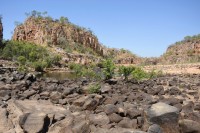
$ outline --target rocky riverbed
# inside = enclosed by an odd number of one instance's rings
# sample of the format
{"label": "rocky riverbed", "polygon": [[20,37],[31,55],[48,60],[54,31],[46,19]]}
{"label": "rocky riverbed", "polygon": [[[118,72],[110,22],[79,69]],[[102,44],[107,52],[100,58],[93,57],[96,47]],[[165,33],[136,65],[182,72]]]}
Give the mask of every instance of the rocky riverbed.
{"label": "rocky riverbed", "polygon": [[138,82],[134,80],[125,81],[117,79],[101,82],[100,92],[97,94],[89,94],[88,91],[89,86],[95,83],[86,79],[73,80],[71,79],[61,80],[37,78],[32,74],[26,74],[15,71],[0,69],[0,133],[83,133],[166,133],[200,133],[200,102],[199,98],[200,94],[200,75],[165,75],[165,76],[149,80]]}

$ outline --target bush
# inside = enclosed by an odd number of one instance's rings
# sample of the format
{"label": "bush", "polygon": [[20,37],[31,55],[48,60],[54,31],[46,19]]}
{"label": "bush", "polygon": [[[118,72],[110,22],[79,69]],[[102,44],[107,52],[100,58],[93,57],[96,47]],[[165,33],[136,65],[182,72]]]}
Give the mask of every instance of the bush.
{"label": "bush", "polygon": [[114,62],[110,59],[106,59],[108,60],[103,61],[102,65],[103,63],[103,73],[105,77],[105,80],[110,79],[113,77],[115,68],[116,68]]}
{"label": "bush", "polygon": [[76,76],[76,78],[82,76],[83,73],[82,72],[83,66],[79,64],[74,63],[70,63],[72,64],[69,64],[69,68],[74,71],[74,72]]}
{"label": "bush", "polygon": [[86,77],[88,79],[101,79],[101,71],[99,72],[100,71],[96,71],[94,70],[98,67],[94,66],[94,64],[87,66],[79,64],[74,63],[70,63],[69,66],[70,69],[74,71],[76,77]]}
{"label": "bush", "polygon": [[134,69],[135,71],[135,67],[130,66],[126,67],[124,66],[120,66],[119,69],[119,74],[123,75],[125,80],[127,80],[129,75],[133,72]]}
{"label": "bush", "polygon": [[101,79],[101,75],[97,72],[93,71],[95,70],[91,68],[84,68],[82,71],[82,76],[86,77],[88,79]]}
{"label": "bush", "polygon": [[149,78],[152,79],[150,78],[155,78],[159,77],[163,75],[163,72],[161,70],[157,71],[154,69],[148,73]]}
{"label": "bush", "polygon": [[26,58],[23,56],[19,56],[17,59],[20,64],[21,65],[25,65],[26,62]]}
{"label": "bush", "polygon": [[18,68],[18,71],[23,72],[27,72],[27,70],[28,70],[26,66],[22,65],[21,64]]}
{"label": "bush", "polygon": [[100,87],[101,88],[100,84],[96,83],[98,84],[96,84],[89,86],[89,90],[88,88],[90,94],[97,93],[101,92],[100,91]]}
{"label": "bush", "polygon": [[138,67],[136,68],[135,69],[132,73],[132,77],[137,80],[141,80],[144,79],[149,78],[148,73],[146,72],[141,68]]}
{"label": "bush", "polygon": [[35,62],[34,61],[33,66],[35,70],[35,71],[39,72],[43,72],[45,67],[47,66],[47,63],[43,61],[41,62]]}
{"label": "bush", "polygon": [[[17,41],[8,41],[4,44],[5,46],[0,54],[3,58],[8,59],[12,59],[10,60],[16,61],[21,65],[25,65],[29,67],[37,68],[37,70],[40,70],[46,67],[51,67],[54,63],[56,66],[61,59],[61,57],[57,55],[53,55],[47,51],[44,47],[36,45],[32,43],[23,42]],[[42,64],[41,64],[37,62],[42,62]]]}
{"label": "bush", "polygon": [[153,70],[149,72],[146,72],[141,68],[138,67],[136,68],[135,69],[132,73],[132,77],[137,80],[148,79],[155,78],[163,75],[163,72],[161,71],[156,71],[154,68]]}

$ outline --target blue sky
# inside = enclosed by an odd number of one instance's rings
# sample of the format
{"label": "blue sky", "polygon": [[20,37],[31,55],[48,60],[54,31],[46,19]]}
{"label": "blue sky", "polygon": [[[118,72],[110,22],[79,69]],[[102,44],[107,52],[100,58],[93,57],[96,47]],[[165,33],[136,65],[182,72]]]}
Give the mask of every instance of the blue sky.
{"label": "blue sky", "polygon": [[200,0],[1,0],[0,3],[1,6],[0,13],[3,17],[4,35],[4,39],[10,39],[15,26],[13,22],[17,21],[22,22],[26,19],[25,12],[31,12],[33,9],[41,12],[47,11],[50,16],[54,18],[58,18],[61,16],[66,16],[71,22],[87,28],[91,29],[99,39],[100,42],[109,47],[122,48],[128,49],[137,55],[145,57],[156,56],[160,56],[170,44],[180,40],[185,36],[199,34],[200,32]]}

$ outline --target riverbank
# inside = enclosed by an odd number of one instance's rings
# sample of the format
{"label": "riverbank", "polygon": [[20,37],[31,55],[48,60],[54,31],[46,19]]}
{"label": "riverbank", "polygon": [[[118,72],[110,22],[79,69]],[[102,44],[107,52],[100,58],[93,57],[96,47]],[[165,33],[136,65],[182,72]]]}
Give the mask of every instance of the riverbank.
{"label": "riverbank", "polygon": [[153,69],[162,71],[163,73],[174,74],[200,74],[200,63],[187,63],[185,64],[180,64],[164,65],[156,65],[144,66],[144,69],[148,71],[154,70]]}
{"label": "riverbank", "polygon": [[[168,75],[150,80],[140,81],[133,80],[125,81],[118,79],[113,79],[106,81],[93,82],[86,79],[80,79],[76,80],[70,79],[60,80],[45,78],[37,78],[31,74],[20,73],[15,71],[5,70],[7,71],[2,70],[0,76],[0,124],[2,125],[0,128],[0,132],[12,132],[21,133],[26,132],[30,133],[34,132],[51,133],[74,132],[81,133],[123,133],[127,132],[134,133],[152,133],[161,130],[165,133],[175,133],[187,131],[200,131],[199,127],[200,119],[199,113],[200,109],[199,94],[200,80],[200,75],[194,74],[186,75],[182,74],[178,75]],[[89,93],[89,89],[97,84],[100,84],[99,92],[92,94]]]}

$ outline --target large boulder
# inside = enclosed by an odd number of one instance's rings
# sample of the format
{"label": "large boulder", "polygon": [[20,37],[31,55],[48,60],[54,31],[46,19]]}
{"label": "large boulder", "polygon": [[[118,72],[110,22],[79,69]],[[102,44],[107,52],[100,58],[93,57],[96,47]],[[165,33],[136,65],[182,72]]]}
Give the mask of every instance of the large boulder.
{"label": "large boulder", "polygon": [[29,114],[25,114],[21,116],[20,117],[20,125],[24,130],[24,132],[29,133],[33,133],[46,132],[48,128],[49,124],[49,119],[45,113],[27,113]]}
{"label": "large boulder", "polygon": [[106,106],[105,104],[104,111],[107,115],[114,113],[115,113],[119,110],[118,109],[115,105],[111,104],[107,104]]}
{"label": "large boulder", "polygon": [[71,114],[69,111],[62,107],[56,106],[51,103],[48,101],[43,100],[39,101],[35,100],[11,100],[8,102],[8,106],[7,108],[9,111],[9,116],[12,120],[13,123],[15,127],[16,132],[23,132],[23,131],[28,133],[45,132],[46,132],[51,124],[55,123],[63,119],[70,114]]}
{"label": "large boulder", "polygon": [[131,128],[136,129],[137,127],[137,119],[133,119],[131,120],[130,118],[124,117],[124,119],[119,122],[118,125],[119,127],[126,128]]}
{"label": "large boulder", "polygon": [[89,115],[89,119],[91,123],[96,125],[100,125],[100,126],[109,124],[110,121],[108,115],[107,117],[106,113],[102,112],[103,113],[95,114],[91,114]]}
{"label": "large boulder", "polygon": [[184,119],[179,121],[180,128],[182,133],[200,133],[200,123],[197,122],[192,120]]}
{"label": "large boulder", "polygon": [[179,112],[177,108],[161,102],[154,104],[145,112],[146,120],[146,122],[149,124],[158,124],[162,128],[164,133],[178,133],[179,131],[178,120],[179,116]]}
{"label": "large boulder", "polygon": [[64,119],[54,124],[50,127],[49,128],[48,133],[72,133],[72,127],[71,126],[73,122],[74,118],[74,117],[70,115],[68,116]]}
{"label": "large boulder", "polygon": [[123,118],[119,115],[115,113],[112,114],[108,116],[110,121],[111,122],[115,122],[116,123],[120,122]]}
{"label": "large boulder", "polygon": [[163,133],[162,130],[159,125],[155,124],[154,124],[150,126],[148,130],[148,133]]}

